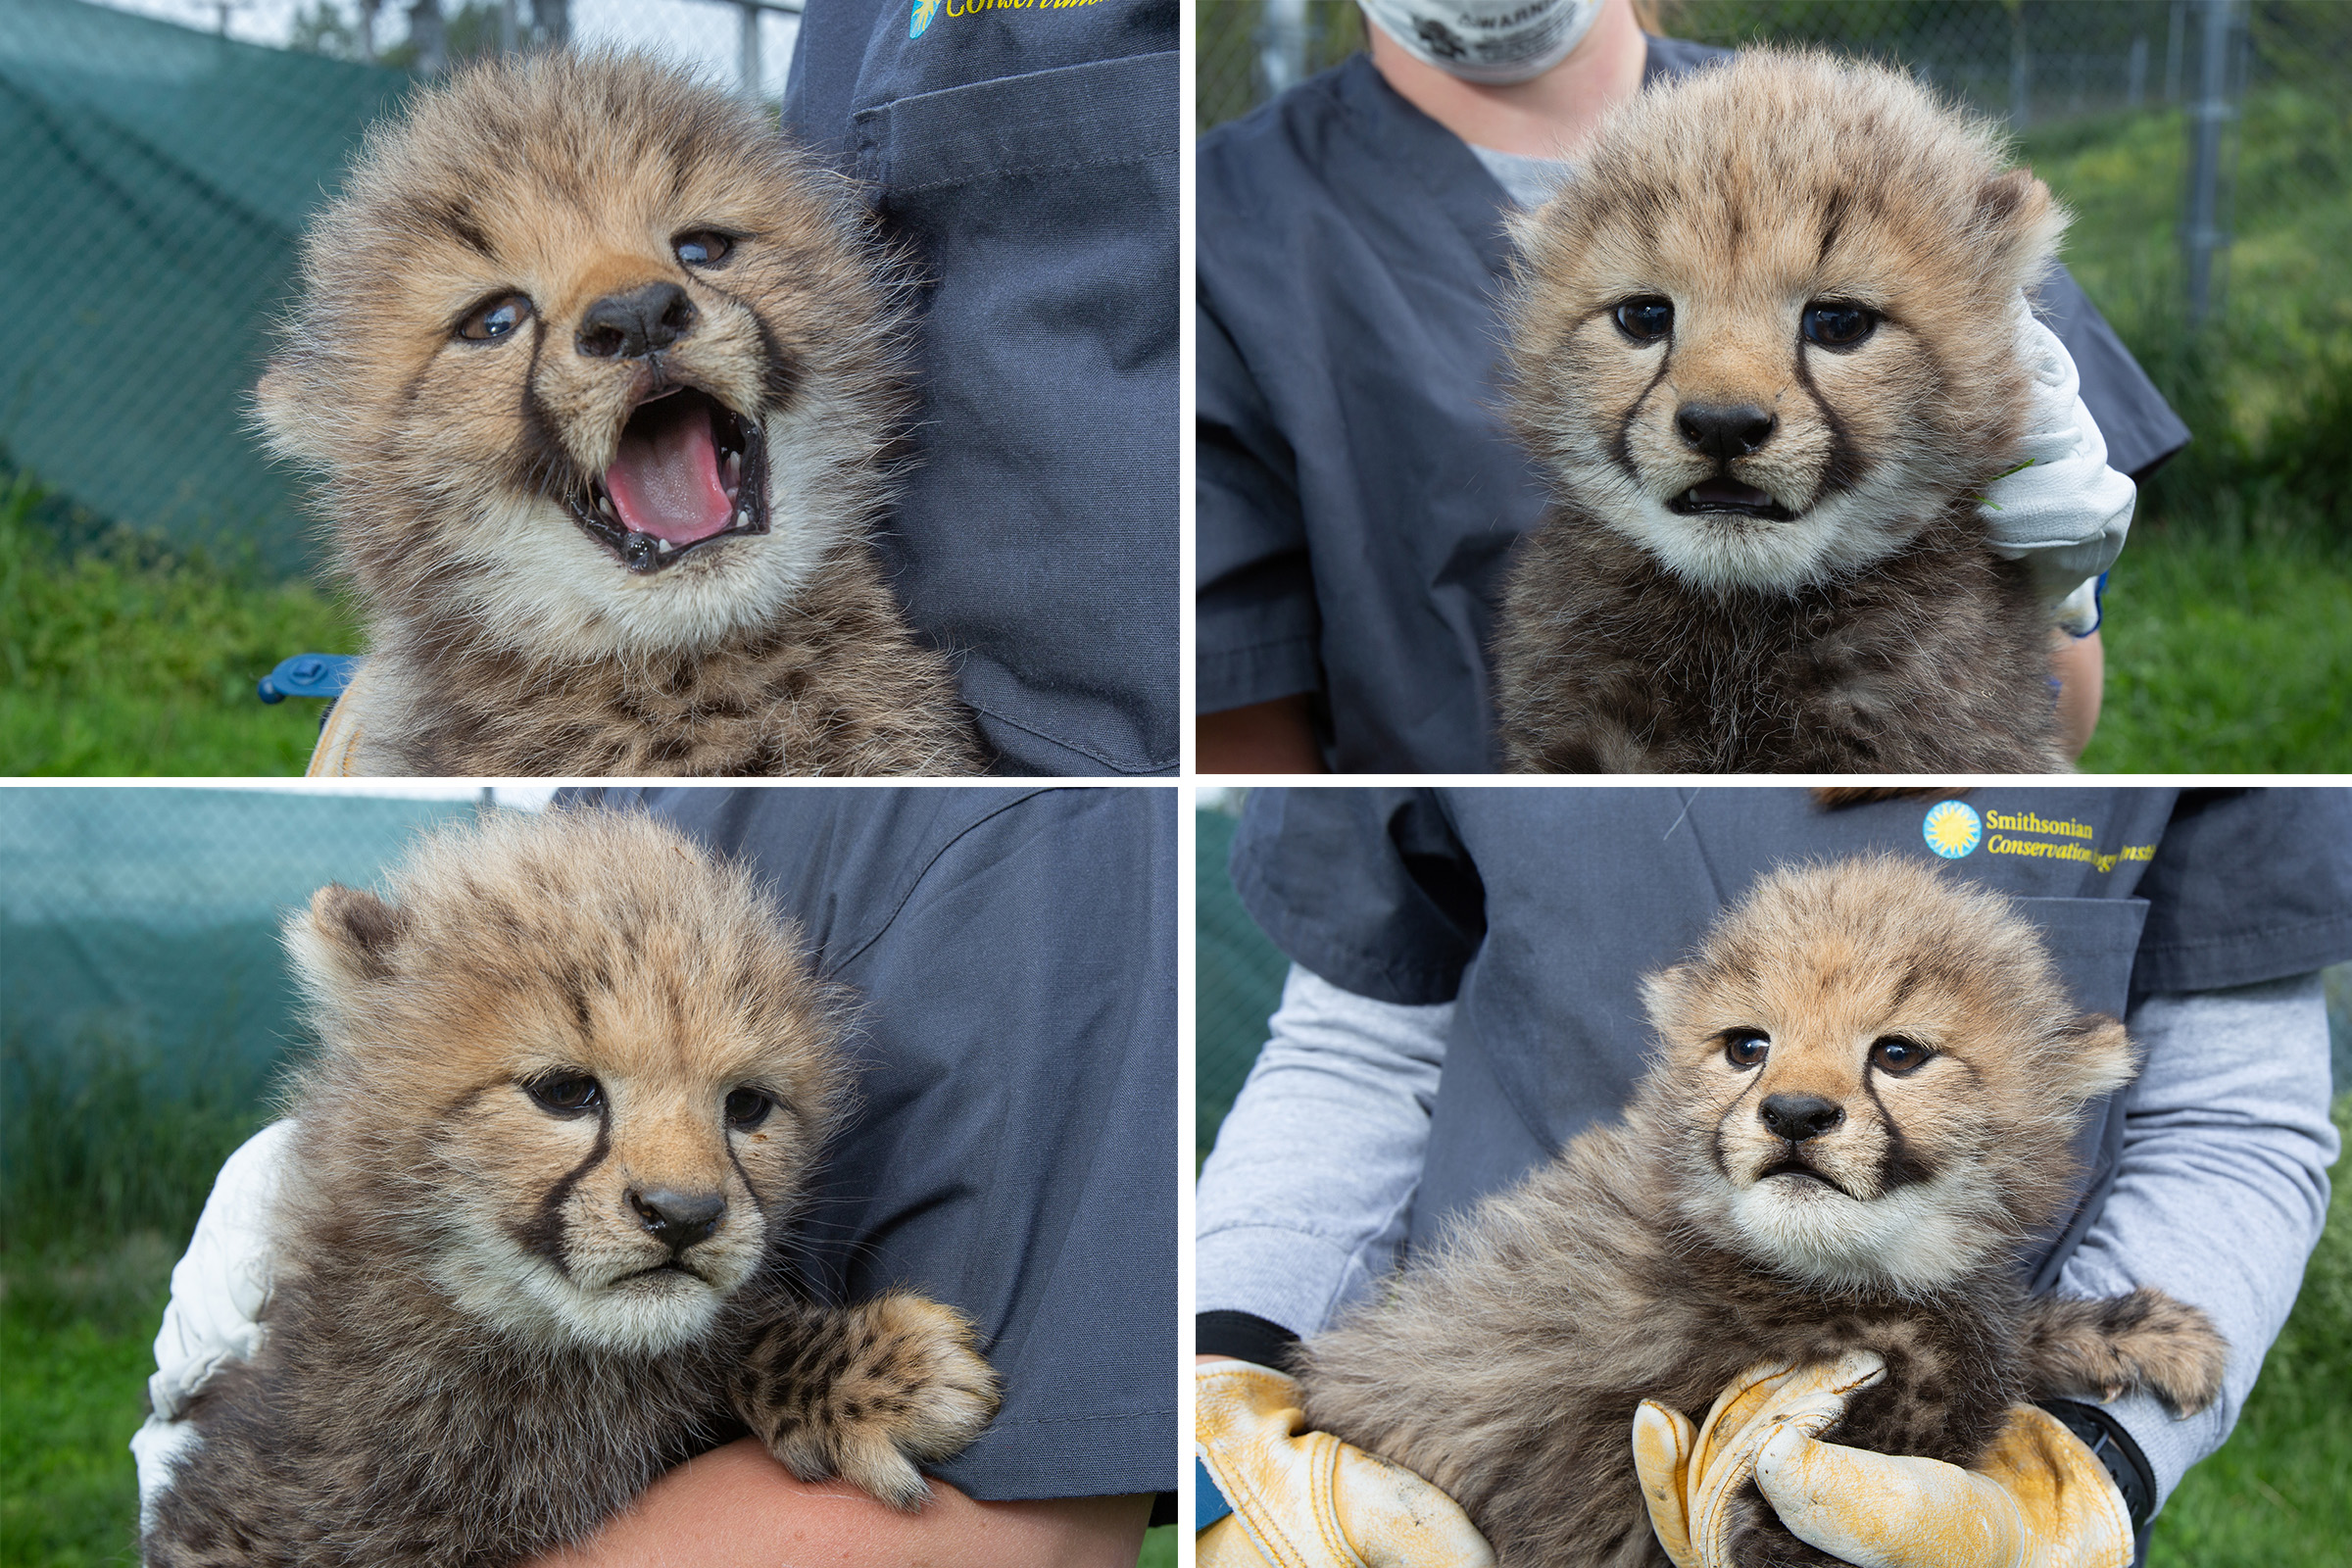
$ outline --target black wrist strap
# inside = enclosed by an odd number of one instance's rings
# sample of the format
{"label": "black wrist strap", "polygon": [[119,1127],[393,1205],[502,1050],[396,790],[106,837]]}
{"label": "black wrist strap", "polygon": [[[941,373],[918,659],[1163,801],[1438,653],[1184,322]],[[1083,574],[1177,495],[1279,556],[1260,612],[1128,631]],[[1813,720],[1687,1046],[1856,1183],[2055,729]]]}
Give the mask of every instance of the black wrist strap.
{"label": "black wrist strap", "polygon": [[2135,1534],[2143,1534],[2155,1508],[2155,1488],[2152,1469],[2139,1446],[2120,1423],[2101,1407],[2068,1399],[2045,1399],[2040,1404],[2087,1446],[2115,1481],[2123,1496]]}
{"label": "black wrist strap", "polygon": [[1300,1337],[1275,1323],[1245,1311],[1219,1310],[1196,1314],[1196,1353],[1228,1356],[1278,1370],[1288,1368],[1288,1352]]}

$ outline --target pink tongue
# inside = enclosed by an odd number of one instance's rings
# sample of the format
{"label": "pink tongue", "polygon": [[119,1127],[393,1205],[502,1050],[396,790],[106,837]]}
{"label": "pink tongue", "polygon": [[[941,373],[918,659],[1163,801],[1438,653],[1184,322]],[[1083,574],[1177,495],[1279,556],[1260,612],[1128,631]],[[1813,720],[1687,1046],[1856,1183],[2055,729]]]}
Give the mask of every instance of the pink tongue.
{"label": "pink tongue", "polygon": [[623,435],[614,461],[603,478],[624,527],[683,546],[723,531],[731,520],[732,506],[720,481],[709,409],[691,401],[670,415],[634,420]]}

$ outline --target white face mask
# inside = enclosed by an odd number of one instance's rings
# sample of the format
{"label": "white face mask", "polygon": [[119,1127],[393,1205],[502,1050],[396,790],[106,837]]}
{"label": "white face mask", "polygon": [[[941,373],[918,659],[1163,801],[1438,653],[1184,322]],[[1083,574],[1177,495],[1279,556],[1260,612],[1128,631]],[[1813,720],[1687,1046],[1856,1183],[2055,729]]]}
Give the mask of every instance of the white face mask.
{"label": "white face mask", "polygon": [[1461,79],[1486,84],[1510,84],[1531,79],[1563,60],[1584,36],[1598,14],[1604,0],[1357,0],[1365,15],[1408,53]]}

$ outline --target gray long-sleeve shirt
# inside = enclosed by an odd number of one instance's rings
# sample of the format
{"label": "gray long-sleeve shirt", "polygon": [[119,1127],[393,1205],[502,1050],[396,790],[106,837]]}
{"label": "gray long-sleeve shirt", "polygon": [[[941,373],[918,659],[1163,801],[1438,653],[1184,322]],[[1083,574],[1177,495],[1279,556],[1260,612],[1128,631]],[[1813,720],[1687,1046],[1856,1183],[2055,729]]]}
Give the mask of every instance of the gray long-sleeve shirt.
{"label": "gray long-sleeve shirt", "polygon": [[[2202,1413],[2178,1421],[2146,1396],[2109,1405],[2150,1461],[2160,1505],[2189,1466],[2226,1441],[2293,1300],[2325,1217],[2338,1140],[2329,1118],[2328,1038],[2322,984],[2317,973],[2231,989],[2145,997],[2126,1019],[2146,1059],[2129,1095],[2121,1164],[2097,1218],[2059,1277],[2062,1294],[2092,1298],[2154,1285],[2208,1311],[2231,1347],[2222,1398]],[[1402,1005],[1366,1000],[1294,965],[1266,1044],[1202,1170],[1198,1193],[1197,1310],[1243,1310],[1302,1335],[1315,1333],[1396,1264],[1422,1161],[1455,1004]]]}

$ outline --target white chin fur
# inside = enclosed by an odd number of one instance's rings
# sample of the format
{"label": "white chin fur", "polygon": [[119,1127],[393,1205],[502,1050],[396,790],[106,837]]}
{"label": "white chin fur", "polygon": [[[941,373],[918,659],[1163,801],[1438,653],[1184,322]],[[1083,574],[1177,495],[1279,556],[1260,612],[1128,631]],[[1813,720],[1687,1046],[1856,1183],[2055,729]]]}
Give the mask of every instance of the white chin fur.
{"label": "white chin fur", "polygon": [[1967,1222],[1970,1203],[1957,1176],[1947,1174],[1864,1201],[1809,1178],[1779,1176],[1726,1192],[1725,1209],[1731,1225],[1754,1255],[1778,1270],[1817,1286],[1835,1289],[1890,1290],[1903,1295],[1927,1295],[1972,1272],[1984,1258],[1984,1228]]}
{"label": "white chin fur", "polygon": [[[1740,589],[1787,593],[1851,573],[1899,550],[1916,537],[1941,508],[1941,497],[1898,465],[1884,466],[1854,489],[1831,495],[1788,521],[1773,521],[1735,514],[1678,514],[1613,463],[1566,475],[1573,494],[1586,509],[1691,586],[1719,593]],[[1923,514],[1920,505],[1924,498],[1933,503]]]}
{"label": "white chin fur", "polygon": [[463,1312],[523,1342],[551,1349],[588,1348],[639,1355],[660,1354],[693,1341],[709,1330],[724,1299],[723,1289],[690,1275],[669,1273],[626,1280],[601,1288],[587,1288],[563,1275],[543,1259],[509,1247],[476,1247],[447,1251],[434,1262],[435,1279]]}
{"label": "white chin fur", "polygon": [[457,590],[468,607],[510,646],[537,658],[572,662],[702,652],[733,635],[775,622],[841,543],[860,530],[875,485],[864,466],[871,445],[859,433],[868,421],[818,397],[803,396],[790,414],[772,416],[766,427],[770,502],[768,533],[708,545],[683,562],[651,574],[632,573],[576,524],[559,503],[531,497],[503,497],[484,510],[457,545],[476,569],[462,574]]}

